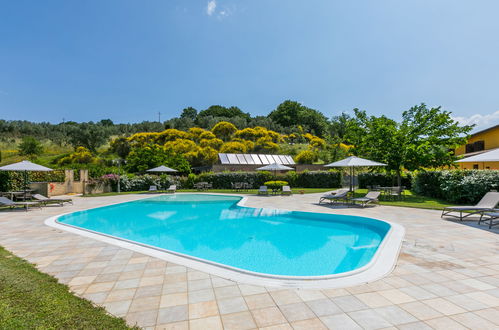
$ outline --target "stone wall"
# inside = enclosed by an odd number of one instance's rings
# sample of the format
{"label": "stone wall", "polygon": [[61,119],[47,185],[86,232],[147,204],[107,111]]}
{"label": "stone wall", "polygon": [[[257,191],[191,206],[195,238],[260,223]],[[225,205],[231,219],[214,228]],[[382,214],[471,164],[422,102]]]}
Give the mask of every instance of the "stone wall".
{"label": "stone wall", "polygon": [[[74,170],[65,170],[65,178],[64,182],[34,182],[30,184],[30,188],[35,190],[35,193],[38,193],[48,197],[69,194],[82,194],[89,193],[89,188],[87,187],[88,177],[88,170],[82,169],[80,172],[80,180],[75,182],[74,177]],[[110,191],[110,187],[95,187],[96,192],[105,192]]]}

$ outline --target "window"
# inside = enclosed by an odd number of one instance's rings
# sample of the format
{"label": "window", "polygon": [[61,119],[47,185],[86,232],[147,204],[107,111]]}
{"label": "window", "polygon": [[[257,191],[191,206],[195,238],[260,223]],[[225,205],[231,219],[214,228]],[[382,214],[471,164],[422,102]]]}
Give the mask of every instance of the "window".
{"label": "window", "polygon": [[478,164],[474,164],[473,167],[473,169],[479,169],[479,165]]}
{"label": "window", "polygon": [[473,151],[475,152],[485,150],[485,147],[484,142],[482,139],[481,141],[477,141],[473,143]]}

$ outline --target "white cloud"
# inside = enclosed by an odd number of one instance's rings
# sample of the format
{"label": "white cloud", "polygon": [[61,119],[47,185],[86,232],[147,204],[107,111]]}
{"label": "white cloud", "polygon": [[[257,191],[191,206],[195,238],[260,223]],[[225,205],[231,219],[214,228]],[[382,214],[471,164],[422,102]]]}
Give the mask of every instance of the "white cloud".
{"label": "white cloud", "polygon": [[216,8],[217,5],[215,0],[210,0],[207,5],[206,10],[207,15],[211,16],[215,12]]}
{"label": "white cloud", "polygon": [[499,111],[489,114],[481,115],[483,114],[476,114],[469,117],[463,117],[461,116],[452,118],[463,125],[467,125],[476,124],[474,131],[478,131],[499,124]]}

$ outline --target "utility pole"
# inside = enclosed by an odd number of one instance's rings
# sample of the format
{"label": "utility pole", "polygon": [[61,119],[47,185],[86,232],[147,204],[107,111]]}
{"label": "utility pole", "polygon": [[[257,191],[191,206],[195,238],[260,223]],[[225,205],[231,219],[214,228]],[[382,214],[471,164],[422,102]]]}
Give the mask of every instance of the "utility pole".
{"label": "utility pole", "polygon": [[158,112],[158,122],[161,123],[161,112]]}

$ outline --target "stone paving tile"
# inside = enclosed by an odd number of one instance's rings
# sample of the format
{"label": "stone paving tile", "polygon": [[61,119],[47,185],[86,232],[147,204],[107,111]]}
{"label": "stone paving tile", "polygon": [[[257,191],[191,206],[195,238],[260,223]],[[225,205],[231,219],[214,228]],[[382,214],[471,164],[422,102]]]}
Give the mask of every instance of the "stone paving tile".
{"label": "stone paving tile", "polygon": [[383,327],[387,329],[486,329],[499,328],[499,256],[497,252],[499,228],[488,230],[471,221],[460,223],[441,220],[439,211],[397,208],[383,206],[366,209],[338,208],[317,205],[317,194],[270,198],[249,196],[247,205],[295,210],[358,215],[384,219],[402,224],[407,230],[396,268],[391,274],[378,281],[353,287],[321,290],[301,290],[258,286],[245,283],[239,283],[125,249],[48,227],[43,224],[44,219],[56,214],[109,204],[118,201],[132,200],[144,197],[139,195],[113,196],[98,198],[74,198],[75,205],[62,208],[47,208],[25,212],[0,212],[0,245],[33,263],[42,271],[55,276],[60,282],[68,284],[72,292],[106,308],[108,312],[125,318],[130,325],[136,324],[146,329],[250,329],[258,327],[272,329],[354,329]]}
{"label": "stone paving tile", "polygon": [[246,311],[242,312],[230,314],[226,314],[221,316],[224,329],[231,330],[240,330],[255,329],[256,325],[250,312]]}

